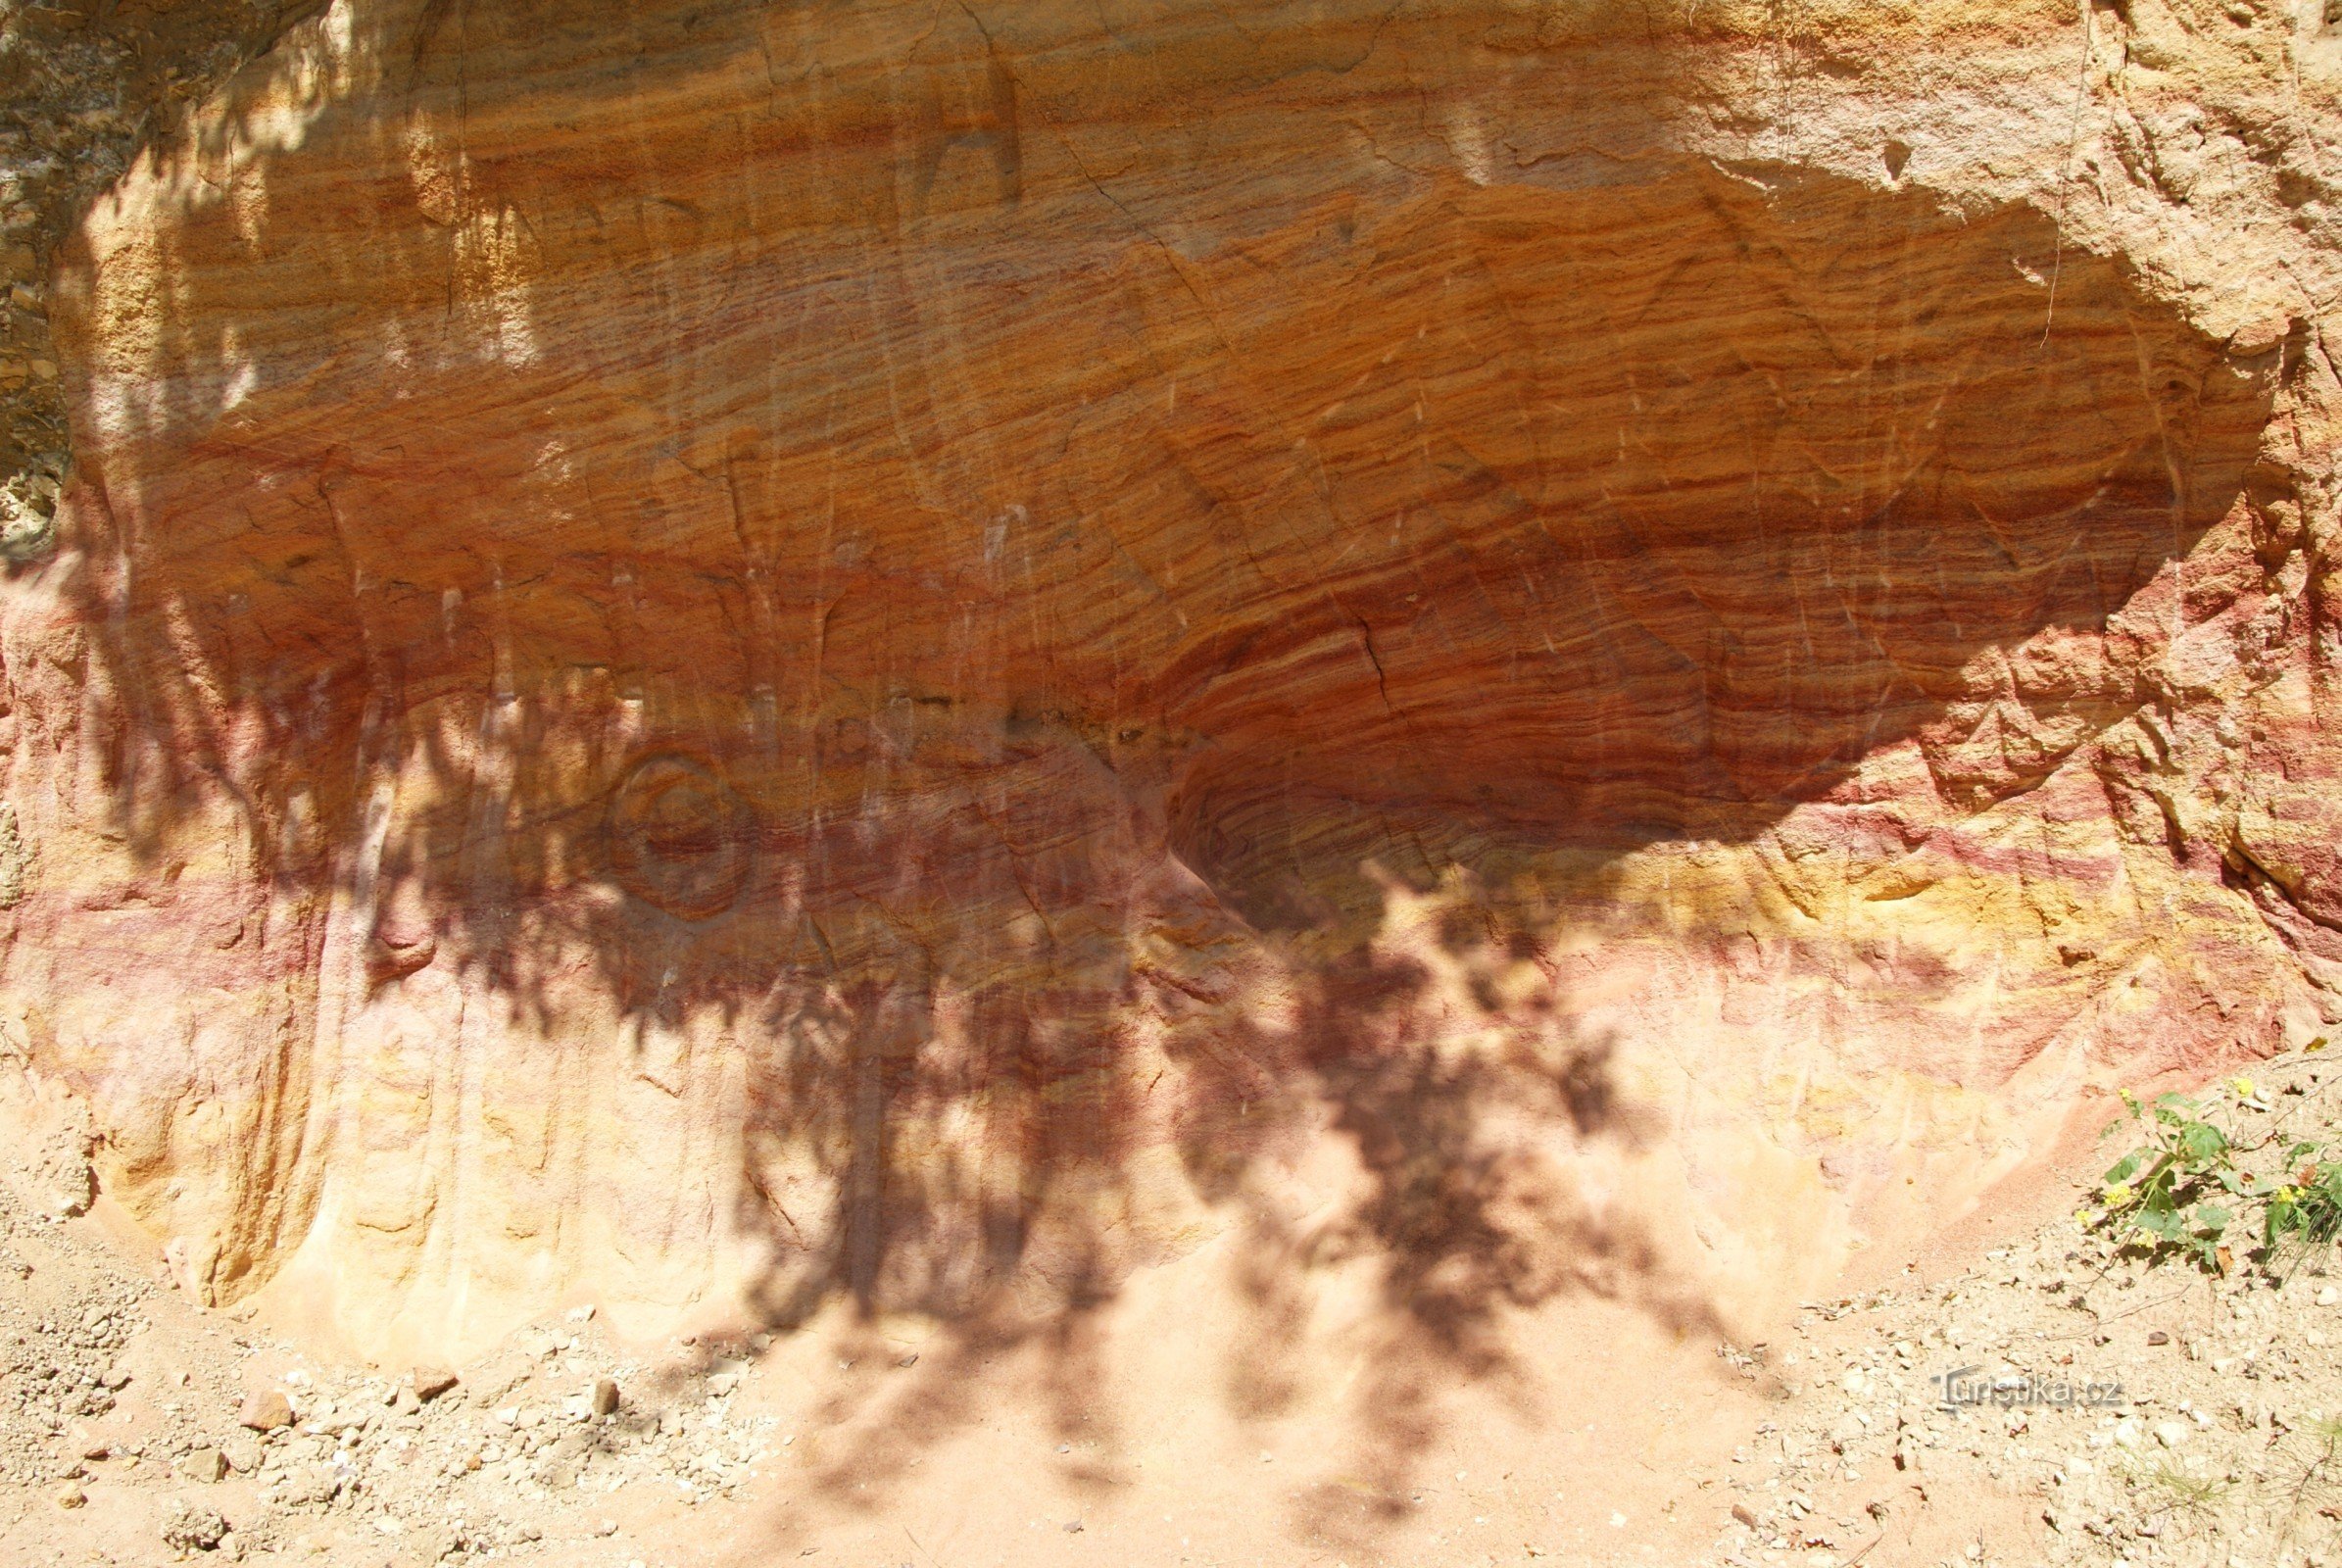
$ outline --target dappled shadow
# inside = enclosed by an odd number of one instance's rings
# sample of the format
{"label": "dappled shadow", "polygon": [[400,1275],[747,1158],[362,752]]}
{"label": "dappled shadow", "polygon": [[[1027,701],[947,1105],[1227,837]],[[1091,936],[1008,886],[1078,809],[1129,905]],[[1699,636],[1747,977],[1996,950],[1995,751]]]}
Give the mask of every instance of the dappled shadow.
{"label": "dappled shadow", "polygon": [[[1426,78],[1500,129],[1586,97],[1584,80],[1532,48],[1485,104],[1454,20],[1298,12],[1238,52],[1202,14],[1133,15],[1114,81],[1050,18],[812,6],[732,14],[430,5],[365,8],[238,81],[216,119],[97,218],[67,280],[84,446],[56,559],[15,575],[0,619],[18,747],[9,797],[46,858],[17,920],[9,985],[46,1001],[38,1043],[114,1115],[131,1197],[206,1237],[194,1274],[220,1298],[256,1287],[321,1222],[384,1324],[575,1284],[677,1311],[740,1257],[756,1325],[918,1316],[943,1339],[900,1379],[841,1382],[827,1413],[866,1434],[811,1478],[835,1501],[876,1507],[912,1457],[982,1415],[983,1367],[1046,1348],[1040,1401],[1062,1432],[1104,1410],[1107,1313],[1139,1271],[1215,1246],[1243,1302],[1222,1383],[1247,1420],[1287,1407],[1319,1278],[1365,1275],[1378,1354],[1357,1427],[1376,1507],[1306,1506],[1330,1533],[1388,1523],[1452,1381],[1507,1379],[1506,1318],[1578,1292],[1626,1301],[1685,1332],[1714,1326],[1702,1282],[1635,1219],[1582,1189],[1573,1160],[1657,1138],[1551,960],[1555,933],[1602,925],[1602,868],[1655,840],[1751,841],[1885,746],[1913,743],[1939,798],[1969,811],[2025,788],[2142,700],[2135,651],[2109,619],[2226,514],[2247,485],[2278,366],[2235,360],[2028,209],[1949,215],[1925,193],[1667,154],[1646,94],[1595,103],[1633,166],[1532,160],[1498,177],[1419,113]],[[1132,132],[1137,116],[1272,123],[1293,166],[1266,183],[1244,151]],[[1301,1154],[1342,1152],[1321,1214],[1291,1211]],[[194,1077],[234,1135],[181,1125]],[[175,1051],[125,1055],[129,1020]]]}
{"label": "dappled shadow", "polygon": [[[1582,1192],[1568,1155],[1608,1141],[1635,1147],[1640,1118],[1619,1105],[1608,1074],[1609,1041],[1581,1039],[1554,1019],[1550,991],[1474,1018],[1467,1007],[1426,1005],[1429,978],[1415,962],[1357,955],[1327,966],[1295,1022],[1296,1081],[1323,1110],[1329,1131],[1352,1144],[1364,1183],[1340,1219],[1302,1232],[1281,1221],[1274,1200],[1248,1203],[1239,1267],[1253,1296],[1255,1343],[1292,1357],[1313,1271],[1350,1256],[1373,1260],[1381,1317],[1374,1362],[1353,1396],[1343,1485],[1313,1488],[1299,1503],[1305,1528],[1363,1550],[1375,1532],[1408,1514],[1416,1461],[1440,1434],[1440,1399],[1467,1384],[1507,1390],[1533,1423],[1537,1418],[1505,1334],[1507,1318],[1573,1292],[1630,1300],[1678,1333],[1719,1331],[1703,1283],[1665,1253],[1640,1220]],[[1230,1393],[1246,1388],[1259,1414],[1277,1413],[1281,1387],[1257,1353],[1243,1357]],[[1191,1152],[1225,1168],[1224,1150],[1243,1136],[1223,1119]],[[1496,1025],[1502,1045],[1463,1056],[1442,1042]]]}
{"label": "dappled shadow", "polygon": [[[1463,945],[1458,964],[1437,973],[1394,932],[1391,945],[1344,955],[1286,980],[1299,990],[1280,1026],[1241,987],[1215,1002],[1197,979],[1148,986],[1167,1004],[1159,1051],[1130,1049],[1052,1069],[1032,1051],[984,1077],[985,1130],[911,1156],[896,1142],[927,1124],[937,1079],[971,1081],[942,1039],[905,1046],[866,1007],[855,1027],[835,1019],[827,1038],[853,1042],[854,1068],[833,1057],[768,1100],[756,1133],[778,1149],[824,1148],[837,1198],[827,1226],[805,1227],[772,1181],[758,1181],[744,1225],[768,1226],[776,1212],[809,1244],[761,1280],[760,1323],[795,1327],[843,1293],[863,1306],[865,1327],[836,1341],[842,1375],[813,1416],[834,1441],[803,1474],[809,1496],[849,1510],[879,1510],[917,1459],[993,1417],[1010,1389],[1044,1412],[1046,1431],[1080,1449],[1054,1463],[1055,1478],[1078,1493],[1126,1485],[1129,1437],[1113,1395],[1112,1312],[1133,1270],[1172,1250],[1147,1246],[1146,1144],[1167,1139],[1218,1233],[1237,1315],[1214,1329],[1217,1308],[1196,1302],[1195,1353],[1226,1357],[1215,1378],[1226,1407],[1244,1421],[1272,1421],[1293,1411],[1313,1353],[1311,1321],[1327,1278],[1363,1271],[1374,1283],[1363,1329],[1377,1344],[1374,1369],[1349,1400],[1349,1485],[1298,1500],[1306,1529],[1351,1536],[1400,1518],[1416,1459],[1439,1435],[1439,1398],[1461,1384],[1518,1385],[1505,1319],[1576,1292],[1632,1302],[1680,1333],[1716,1330],[1702,1282],[1667,1255],[1639,1219],[1581,1194],[1571,1157],[1608,1145],[1635,1151],[1653,1130],[1616,1095],[1606,1040],[1583,1040],[1564,1019],[1553,983],[1507,942]],[[1350,1150],[1352,1181],[1307,1198],[1323,1212],[1298,1222],[1288,1211],[1312,1192],[1288,1162],[1326,1138]],[[933,1322],[944,1330],[908,1361],[882,1337],[880,1321]],[[1016,1173],[1014,1188],[991,1206],[967,1201],[985,1156]],[[1476,1009],[1491,974],[1503,978],[1506,1001]],[[1492,1037],[1468,1055],[1454,1042],[1477,1031]],[[1355,1518],[1361,1490],[1385,1502]]]}

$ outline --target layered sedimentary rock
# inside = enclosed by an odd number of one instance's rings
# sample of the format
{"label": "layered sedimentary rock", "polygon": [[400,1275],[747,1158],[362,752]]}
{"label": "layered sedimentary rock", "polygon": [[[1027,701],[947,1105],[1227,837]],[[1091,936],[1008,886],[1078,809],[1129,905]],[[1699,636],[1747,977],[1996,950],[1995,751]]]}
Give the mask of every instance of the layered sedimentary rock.
{"label": "layered sedimentary rock", "polygon": [[67,411],[47,317],[45,282],[60,246],[93,198],[120,177],[141,148],[182,125],[190,110],[280,35],[295,17],[319,10],[314,0],[182,0],[164,9],[77,0],[60,4],[0,0],[0,556],[29,561],[47,548],[62,478],[70,465]]}
{"label": "layered sedimentary rock", "polygon": [[103,1188],[153,1229],[205,1299],[274,1290],[323,1303],[362,1345],[478,1335],[561,1297],[593,1292],[648,1327],[736,1297],[780,1323],[836,1300],[952,1315],[1002,1293],[1080,1310],[1139,1268],[1216,1242],[1272,1275],[1332,1247],[1374,1258],[1394,1308],[1438,1329],[1576,1286],[1645,1293],[1673,1313],[1759,1312],[2041,1154],[2087,1087],[2253,1054],[2336,1017],[2342,877],[2334,853],[2330,184],[2342,46],[2319,14],[2172,4],[1662,10],[1585,5],[471,8],[346,1],[293,33],[97,204],[52,280],[76,433],[55,549],[5,586],[7,998],[25,1063],[87,1099]]}

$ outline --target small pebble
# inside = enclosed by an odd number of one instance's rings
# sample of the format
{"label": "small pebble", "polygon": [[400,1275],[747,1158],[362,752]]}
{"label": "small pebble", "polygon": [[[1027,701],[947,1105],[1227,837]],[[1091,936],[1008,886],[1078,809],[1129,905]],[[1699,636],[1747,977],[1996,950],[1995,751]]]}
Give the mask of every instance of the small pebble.
{"label": "small pebble", "polygon": [[410,1382],[417,1398],[427,1402],[455,1388],[460,1380],[452,1369],[440,1366],[419,1366],[413,1371]]}
{"label": "small pebble", "polygon": [[254,1431],[268,1432],[292,1426],[295,1414],[286,1396],[278,1390],[268,1390],[251,1395],[244,1402],[239,1412],[238,1421],[241,1426]]}

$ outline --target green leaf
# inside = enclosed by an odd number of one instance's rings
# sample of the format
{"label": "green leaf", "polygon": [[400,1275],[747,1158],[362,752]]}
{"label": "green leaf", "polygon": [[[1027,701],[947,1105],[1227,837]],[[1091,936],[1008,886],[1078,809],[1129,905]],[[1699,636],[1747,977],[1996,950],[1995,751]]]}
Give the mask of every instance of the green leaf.
{"label": "green leaf", "polygon": [[2194,1211],[2198,1227],[2216,1237],[2224,1231],[2230,1219],[2230,1213],[2220,1206],[2209,1203],[2199,1203]]}
{"label": "green leaf", "polygon": [[2227,1139],[2218,1127],[2206,1122],[2194,1122],[2183,1128],[2179,1136],[2180,1145],[2191,1157],[2199,1161],[2210,1162],[2224,1154],[2229,1147]]}
{"label": "green leaf", "polygon": [[2132,1152],[2107,1170],[2103,1179],[2106,1184],[2116,1184],[2127,1182],[2137,1171],[2144,1161],[2143,1152]]}

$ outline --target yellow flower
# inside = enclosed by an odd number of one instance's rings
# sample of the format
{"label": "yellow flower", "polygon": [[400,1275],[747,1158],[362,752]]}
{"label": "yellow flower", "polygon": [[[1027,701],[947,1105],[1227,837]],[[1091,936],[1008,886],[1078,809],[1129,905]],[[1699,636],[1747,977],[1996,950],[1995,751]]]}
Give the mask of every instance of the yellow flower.
{"label": "yellow flower", "polygon": [[2130,1202],[2135,1195],[2133,1189],[2126,1183],[2115,1183],[2107,1186],[2102,1192],[2102,1199],[2108,1209],[2119,1208]]}
{"label": "yellow flower", "polygon": [[2300,1197],[2298,1189],[2290,1185],[2285,1185],[2278,1188],[2273,1196],[2278,1201],[2287,1202],[2294,1202]]}
{"label": "yellow flower", "polygon": [[2090,1229],[2101,1216],[2086,1206],[2078,1208],[2074,1211],[2074,1218],[2077,1227],[2084,1230]]}
{"label": "yellow flower", "polygon": [[2249,1077],[2239,1076],[2230,1079],[2228,1086],[2236,1097],[2241,1100],[2250,1098],[2256,1091],[2256,1086]]}

